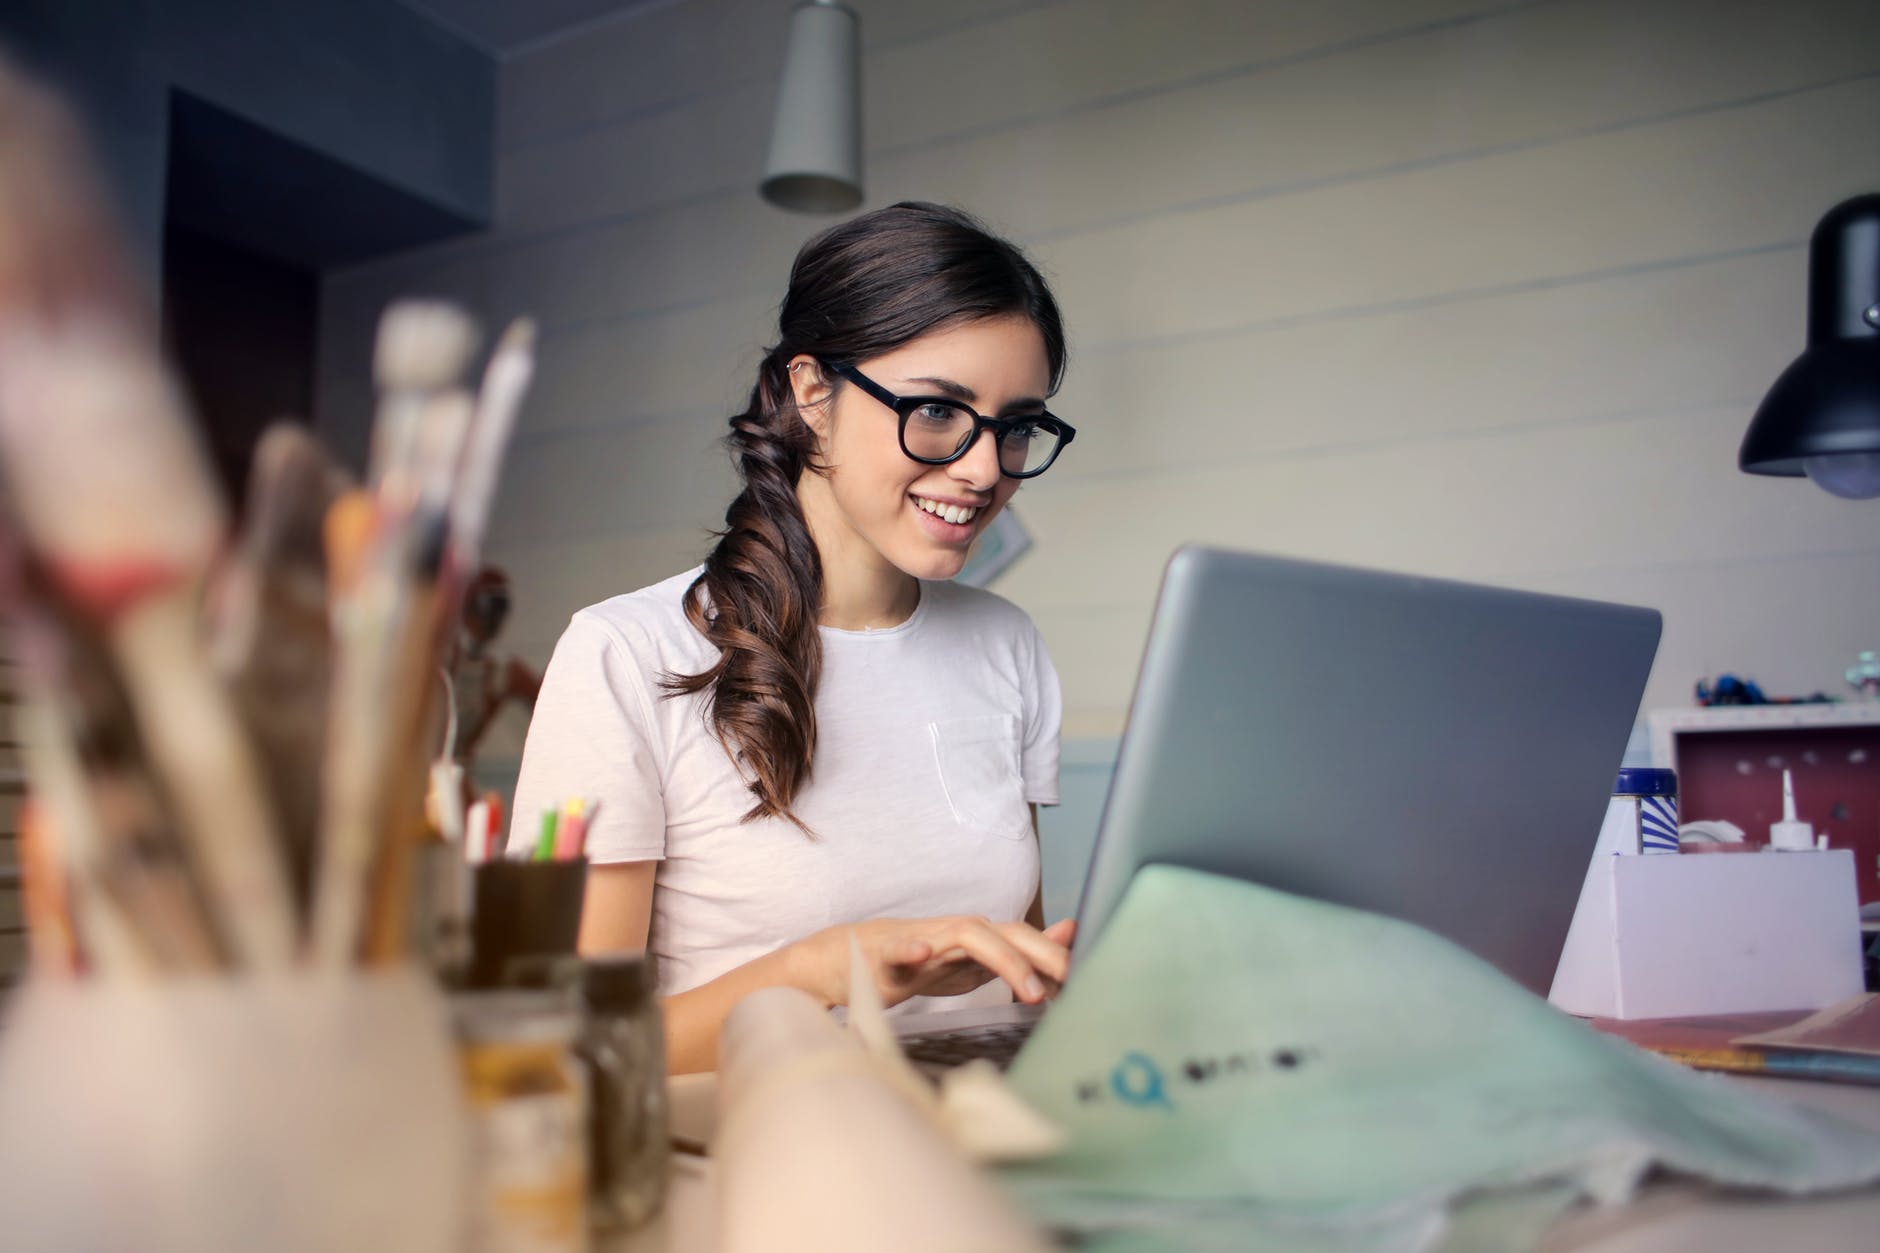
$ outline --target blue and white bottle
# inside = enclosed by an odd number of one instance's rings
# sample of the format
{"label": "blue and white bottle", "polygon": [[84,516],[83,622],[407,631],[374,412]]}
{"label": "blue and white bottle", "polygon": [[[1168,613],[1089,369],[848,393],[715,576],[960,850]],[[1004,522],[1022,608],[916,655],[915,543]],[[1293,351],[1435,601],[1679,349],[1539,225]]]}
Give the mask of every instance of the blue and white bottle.
{"label": "blue and white bottle", "polygon": [[1677,790],[1677,775],[1673,770],[1641,767],[1621,769],[1615,783],[1611,804],[1615,807],[1624,806],[1630,811],[1627,816],[1637,833],[1636,851],[1643,854],[1679,853]]}

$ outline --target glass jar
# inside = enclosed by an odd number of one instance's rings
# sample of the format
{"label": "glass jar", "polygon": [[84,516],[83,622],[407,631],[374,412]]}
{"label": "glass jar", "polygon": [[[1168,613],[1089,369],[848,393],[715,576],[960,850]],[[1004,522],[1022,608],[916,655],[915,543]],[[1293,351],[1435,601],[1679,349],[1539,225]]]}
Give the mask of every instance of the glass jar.
{"label": "glass jar", "polygon": [[576,1050],[590,1069],[590,1219],[597,1230],[620,1230],[638,1226],[655,1215],[664,1201],[670,1153],[663,1026],[651,960],[635,956],[589,960],[581,981],[587,1016]]}
{"label": "glass jar", "polygon": [[587,1079],[575,1049],[583,1021],[566,990],[507,990],[461,994],[453,1000],[470,1111],[474,1150],[471,1248],[477,1253],[584,1253],[588,1248],[588,1159],[585,1130],[589,1108]]}

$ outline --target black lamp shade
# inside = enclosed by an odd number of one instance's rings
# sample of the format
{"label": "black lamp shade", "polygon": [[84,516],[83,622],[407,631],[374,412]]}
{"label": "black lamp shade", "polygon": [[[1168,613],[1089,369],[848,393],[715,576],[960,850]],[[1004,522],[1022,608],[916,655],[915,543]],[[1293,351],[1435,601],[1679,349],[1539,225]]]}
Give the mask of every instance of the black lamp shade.
{"label": "black lamp shade", "polygon": [[1739,467],[1748,473],[1803,476],[1805,457],[1845,454],[1880,454],[1880,195],[1866,195],[1843,202],[1822,218],[1811,239],[1808,333],[1808,349],[1783,372],[1757,409],[1739,450]]}
{"label": "black lamp shade", "polygon": [[1880,453],[1880,338],[1832,342],[1811,347],[1782,373],[1757,409],[1739,451],[1739,466],[1745,471],[1757,474],[1803,476],[1803,459],[1810,456],[1861,452]]}

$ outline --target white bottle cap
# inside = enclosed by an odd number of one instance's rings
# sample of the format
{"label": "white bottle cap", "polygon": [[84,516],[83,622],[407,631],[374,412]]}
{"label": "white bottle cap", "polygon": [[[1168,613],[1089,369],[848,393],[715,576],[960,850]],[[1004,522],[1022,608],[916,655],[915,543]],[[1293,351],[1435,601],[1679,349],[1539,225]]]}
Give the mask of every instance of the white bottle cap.
{"label": "white bottle cap", "polygon": [[1797,820],[1791,772],[1786,768],[1783,773],[1783,794],[1784,812],[1782,821],[1770,824],[1769,846],[1772,850],[1785,851],[1813,851],[1816,846],[1812,824]]}

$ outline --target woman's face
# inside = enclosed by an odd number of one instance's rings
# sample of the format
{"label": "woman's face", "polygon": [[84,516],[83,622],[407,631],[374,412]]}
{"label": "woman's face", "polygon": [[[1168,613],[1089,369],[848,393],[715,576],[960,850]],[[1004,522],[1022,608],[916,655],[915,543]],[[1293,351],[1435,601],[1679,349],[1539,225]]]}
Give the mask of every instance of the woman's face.
{"label": "woman's face", "polygon": [[[820,437],[825,475],[806,474],[798,490],[825,565],[856,563],[926,579],[949,579],[962,569],[974,540],[1013,496],[1020,481],[1001,475],[992,434],[982,431],[964,457],[944,466],[927,465],[908,458],[900,447],[898,414],[854,385],[832,386],[809,357],[794,360],[791,378],[802,415]],[[1041,334],[1029,320],[1017,315],[951,325],[887,353],[852,365],[891,394],[939,396],[960,400],[987,418],[1043,410],[1051,373]],[[955,522],[934,512],[952,510]]]}

